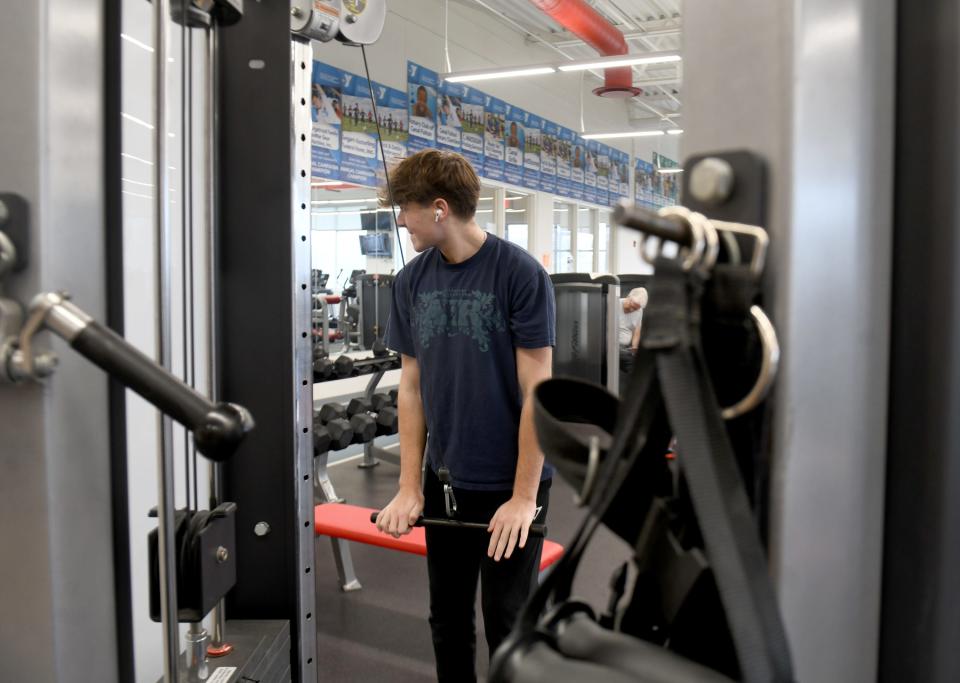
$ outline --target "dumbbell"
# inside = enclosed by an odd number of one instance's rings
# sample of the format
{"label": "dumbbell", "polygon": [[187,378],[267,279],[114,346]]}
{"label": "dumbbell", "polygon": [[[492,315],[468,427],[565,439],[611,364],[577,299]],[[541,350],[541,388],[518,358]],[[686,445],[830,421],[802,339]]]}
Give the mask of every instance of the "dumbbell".
{"label": "dumbbell", "polygon": [[322,446],[324,440],[328,440],[327,449],[335,451],[345,449],[352,443],[354,435],[350,422],[341,418],[333,419],[325,423],[315,417],[314,424],[314,437],[315,443],[314,452],[317,454],[324,451],[319,451],[317,447],[318,438]]}
{"label": "dumbbell", "polygon": [[362,414],[370,412],[374,412],[370,401],[362,397],[352,398],[347,407],[347,415],[351,417],[355,415]]}
{"label": "dumbbell", "polygon": [[351,417],[349,423],[353,434],[352,443],[367,443],[373,440],[377,436],[378,428],[377,423],[371,415],[365,414],[356,414]]}
{"label": "dumbbell", "polygon": [[395,401],[387,394],[381,393],[377,393],[372,396],[370,404],[372,412],[376,412],[378,413],[385,408],[395,406]]}
{"label": "dumbbell", "polygon": [[314,456],[320,455],[329,451],[331,447],[331,438],[330,433],[325,426],[323,426],[315,422],[314,426],[313,441],[313,448]]}
{"label": "dumbbell", "polygon": [[338,378],[342,378],[349,377],[355,374],[354,360],[347,355],[342,355],[338,357],[334,363],[334,371]]}
{"label": "dumbbell", "polygon": [[372,349],[373,355],[378,358],[385,357],[390,353],[385,343],[382,339],[378,338],[373,342]]}
{"label": "dumbbell", "polygon": [[317,417],[319,417],[320,422],[324,424],[336,419],[348,419],[348,414],[347,407],[342,404],[336,403],[325,403],[317,413]]}
{"label": "dumbbell", "polygon": [[329,379],[333,376],[335,368],[335,363],[328,358],[318,358],[313,361],[313,373],[315,381],[324,381]]}
{"label": "dumbbell", "polygon": [[398,415],[396,407],[385,407],[377,413],[376,421],[377,427],[377,435],[392,435],[398,433]]}
{"label": "dumbbell", "polygon": [[398,388],[393,388],[387,392],[391,399],[392,405],[396,406],[398,399]]}

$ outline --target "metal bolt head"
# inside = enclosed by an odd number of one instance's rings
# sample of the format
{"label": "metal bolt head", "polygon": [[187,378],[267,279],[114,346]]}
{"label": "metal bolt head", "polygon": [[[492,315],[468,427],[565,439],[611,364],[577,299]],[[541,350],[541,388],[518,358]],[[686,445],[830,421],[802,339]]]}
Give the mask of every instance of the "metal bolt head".
{"label": "metal bolt head", "polygon": [[227,549],[223,546],[218,546],[216,553],[216,558],[217,562],[221,564],[226,562],[229,558],[229,553]]}
{"label": "metal bolt head", "polygon": [[722,159],[714,157],[708,157],[699,161],[691,170],[688,187],[691,194],[695,199],[706,204],[715,205],[721,204],[729,198],[732,192],[734,183],[734,173],[730,164]]}
{"label": "metal bolt head", "polygon": [[302,13],[302,10],[297,6],[292,6],[291,9],[291,14],[292,16],[297,18],[301,17]]}
{"label": "metal bolt head", "polygon": [[356,15],[354,14],[348,14],[346,17],[346,22],[350,24],[356,23],[358,19]]}
{"label": "metal bolt head", "polygon": [[259,537],[265,536],[270,533],[271,529],[270,525],[264,521],[260,521],[255,525],[254,530],[255,535]]}
{"label": "metal bolt head", "polygon": [[9,216],[9,210],[7,206],[3,200],[0,200],[0,227],[8,220]]}

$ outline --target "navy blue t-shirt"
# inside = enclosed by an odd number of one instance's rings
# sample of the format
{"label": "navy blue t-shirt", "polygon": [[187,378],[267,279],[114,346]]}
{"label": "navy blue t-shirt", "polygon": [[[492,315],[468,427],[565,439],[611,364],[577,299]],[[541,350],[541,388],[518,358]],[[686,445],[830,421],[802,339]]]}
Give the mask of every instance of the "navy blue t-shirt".
{"label": "navy blue t-shirt", "polygon": [[[544,268],[524,249],[489,234],[476,254],[462,263],[449,264],[436,247],[427,250],[409,262],[398,274],[392,290],[393,299],[386,337],[387,347],[417,359],[420,371],[421,395],[428,433],[427,456],[435,472],[442,461],[457,487],[478,490],[512,490],[518,457],[518,432],[523,399],[517,376],[515,348],[539,348],[555,345],[555,302],[552,283]],[[541,479],[551,478],[553,471],[545,462]]]}

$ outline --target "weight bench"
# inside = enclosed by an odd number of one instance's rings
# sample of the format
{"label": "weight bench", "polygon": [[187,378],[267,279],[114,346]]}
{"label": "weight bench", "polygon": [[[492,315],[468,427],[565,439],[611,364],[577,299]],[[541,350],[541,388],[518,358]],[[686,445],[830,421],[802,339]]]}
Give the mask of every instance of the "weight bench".
{"label": "weight bench", "polygon": [[[370,520],[375,509],[334,502],[315,505],[315,533],[319,536],[328,536],[331,540],[341,588],[346,591],[358,590],[362,587],[356,577],[347,543],[351,541],[419,555],[426,555],[425,533],[423,527],[414,527],[409,534],[397,538],[380,532]],[[559,543],[544,539],[540,568],[541,574],[559,559],[564,549]]]}

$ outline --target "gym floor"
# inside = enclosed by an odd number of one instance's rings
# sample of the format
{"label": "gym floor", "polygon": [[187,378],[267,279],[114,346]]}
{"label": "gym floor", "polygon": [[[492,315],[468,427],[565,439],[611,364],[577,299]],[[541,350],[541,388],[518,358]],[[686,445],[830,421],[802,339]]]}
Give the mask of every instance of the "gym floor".
{"label": "gym floor", "polygon": [[[428,593],[426,563],[424,557],[355,543],[350,544],[353,563],[363,590],[347,593],[340,591],[330,541],[318,536],[316,546],[317,652],[322,680],[338,683],[381,681],[392,683],[425,683],[436,680],[431,638],[428,622]],[[608,585],[612,572],[630,556],[628,547],[602,526],[596,534],[580,567],[574,587],[575,596],[586,600],[599,612],[605,609],[608,597]],[[365,470],[358,468],[356,458],[331,464],[329,473],[337,494],[351,504],[378,508],[387,503],[396,491],[398,468],[387,463]],[[553,482],[548,520],[549,538],[566,546],[584,513],[573,504],[573,490],[558,477]],[[477,671],[482,680],[487,673],[488,657],[478,601],[477,610]]]}

